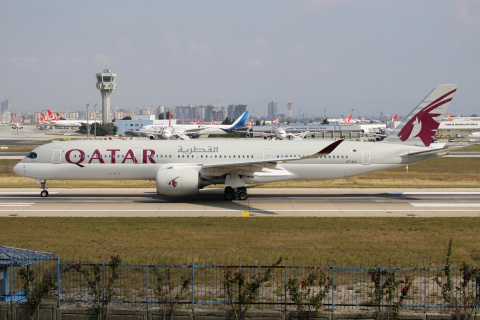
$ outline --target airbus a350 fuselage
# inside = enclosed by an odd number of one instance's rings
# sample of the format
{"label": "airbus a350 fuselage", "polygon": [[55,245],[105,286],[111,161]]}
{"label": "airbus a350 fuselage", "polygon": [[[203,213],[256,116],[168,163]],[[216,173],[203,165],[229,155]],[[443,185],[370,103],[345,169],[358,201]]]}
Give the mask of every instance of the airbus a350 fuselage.
{"label": "airbus a350 fuselage", "polygon": [[[441,156],[447,152],[440,143],[431,145],[432,139],[444,114],[456,90],[457,85],[441,85],[436,87],[384,141],[375,143],[353,141],[297,140],[290,141],[250,139],[166,140],[162,141],[142,140],[67,141],[47,144],[36,148],[14,168],[15,172],[23,176],[38,179],[44,189],[44,182],[49,179],[60,180],[92,179],[99,180],[124,180],[128,179],[145,180],[155,180],[158,194],[170,196],[196,195],[202,187],[211,184],[225,184],[225,198],[229,200],[238,198],[243,200],[247,198],[246,184],[294,180],[323,180],[349,177],[392,168]],[[49,193],[44,190],[41,195],[46,197]]]}

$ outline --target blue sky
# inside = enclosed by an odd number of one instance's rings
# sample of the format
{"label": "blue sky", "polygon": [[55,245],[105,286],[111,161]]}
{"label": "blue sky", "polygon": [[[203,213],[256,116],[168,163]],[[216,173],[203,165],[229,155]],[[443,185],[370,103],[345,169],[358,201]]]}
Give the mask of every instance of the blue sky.
{"label": "blue sky", "polygon": [[108,67],[117,74],[117,88],[112,95],[112,105],[134,109],[143,106],[199,104],[247,104],[255,115],[266,114],[268,101],[277,100],[279,112],[286,112],[287,101],[293,101],[293,114],[338,116],[348,114],[353,110],[354,115],[407,114],[439,83],[459,83],[459,89],[450,107],[450,114],[480,114],[480,62],[480,1],[468,0],[380,0],[220,1],[14,1],[0,0],[0,100],[9,99],[15,112],[32,112],[47,108],[63,111],[84,108],[86,103],[101,105],[101,96],[95,85],[95,74]]}

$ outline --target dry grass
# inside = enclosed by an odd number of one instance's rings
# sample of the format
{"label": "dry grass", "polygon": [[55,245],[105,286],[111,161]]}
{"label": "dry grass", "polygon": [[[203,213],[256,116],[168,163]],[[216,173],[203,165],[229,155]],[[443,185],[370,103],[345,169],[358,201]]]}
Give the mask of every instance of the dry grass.
{"label": "dry grass", "polygon": [[450,237],[454,242],[454,263],[465,261],[471,264],[478,264],[480,260],[478,245],[480,241],[480,219],[470,218],[447,219],[429,218],[283,218],[279,219],[263,218],[103,218],[0,218],[1,229],[0,244],[50,252],[65,259],[102,259],[114,254],[120,254],[127,259],[146,262],[161,259],[182,260],[201,263],[213,262],[246,263],[270,260],[283,256],[287,263],[318,263],[342,265],[368,266],[389,264],[419,266],[426,264],[442,265]]}

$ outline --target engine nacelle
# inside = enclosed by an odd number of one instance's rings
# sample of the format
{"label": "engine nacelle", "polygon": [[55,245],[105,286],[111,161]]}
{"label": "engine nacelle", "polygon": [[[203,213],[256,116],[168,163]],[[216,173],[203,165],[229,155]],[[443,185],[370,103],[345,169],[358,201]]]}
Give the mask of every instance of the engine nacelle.
{"label": "engine nacelle", "polygon": [[204,185],[198,171],[190,169],[159,169],[156,173],[156,188],[158,194],[168,196],[172,196],[195,195],[199,193],[199,189],[203,188]]}

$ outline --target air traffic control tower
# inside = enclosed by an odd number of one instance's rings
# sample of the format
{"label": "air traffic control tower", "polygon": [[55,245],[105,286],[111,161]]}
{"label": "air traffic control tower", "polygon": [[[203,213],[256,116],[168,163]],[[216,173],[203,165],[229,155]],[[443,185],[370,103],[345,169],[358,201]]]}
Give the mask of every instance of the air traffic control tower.
{"label": "air traffic control tower", "polygon": [[116,79],[116,74],[111,72],[109,69],[104,69],[102,73],[96,73],[97,81],[97,89],[101,91],[102,99],[102,123],[105,124],[112,122],[110,110],[110,99],[112,91],[116,86],[115,77]]}

